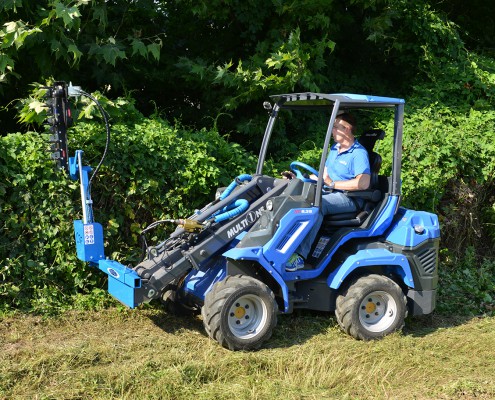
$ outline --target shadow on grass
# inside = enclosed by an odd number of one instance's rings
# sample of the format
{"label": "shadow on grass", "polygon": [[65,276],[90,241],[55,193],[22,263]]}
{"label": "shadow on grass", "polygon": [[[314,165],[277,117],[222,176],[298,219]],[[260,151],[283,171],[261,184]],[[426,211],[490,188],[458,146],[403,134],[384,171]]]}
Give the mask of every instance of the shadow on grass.
{"label": "shadow on grass", "polygon": [[[307,310],[295,310],[293,314],[278,316],[278,322],[270,339],[262,345],[261,349],[286,348],[303,344],[314,337],[333,329],[344,337],[349,336],[341,330],[332,312],[322,312]],[[407,317],[403,332],[403,336],[425,337],[441,329],[451,328],[462,325],[477,317],[473,316],[456,316],[434,313],[429,315],[418,317]],[[147,316],[155,325],[167,333],[174,333],[186,330],[197,332],[206,337],[208,336],[205,330],[200,316],[195,314],[178,316],[169,314],[158,306]]]}
{"label": "shadow on grass", "polygon": [[453,328],[464,324],[476,317],[474,316],[457,316],[442,314],[435,313],[423,316],[416,316],[407,318],[405,326],[403,330],[404,335],[416,337],[423,337],[433,333],[439,329]]}
{"label": "shadow on grass", "polygon": [[340,329],[335,318],[334,313],[330,312],[323,312],[308,310],[295,310],[293,314],[285,315],[280,315],[278,319],[278,324],[274,332],[272,337],[264,347],[267,348],[284,348],[301,345],[318,335],[325,333],[329,330]]}
{"label": "shadow on grass", "polygon": [[185,330],[195,331],[205,335],[206,336],[202,322],[198,315],[192,313],[188,315],[175,315],[168,313],[161,307],[158,305],[154,307],[154,312],[149,314],[148,317],[157,327],[167,333],[174,333]]}
{"label": "shadow on grass", "polygon": [[[277,324],[270,339],[262,345],[261,349],[272,348],[280,348],[289,347],[302,344],[313,337],[337,326],[333,313],[328,313],[305,310],[296,310],[293,314],[287,315],[279,315]],[[203,325],[201,317],[193,314],[180,316],[169,314],[158,305],[147,316],[154,324],[166,333],[176,333],[185,330],[198,332],[204,336],[208,337]]]}

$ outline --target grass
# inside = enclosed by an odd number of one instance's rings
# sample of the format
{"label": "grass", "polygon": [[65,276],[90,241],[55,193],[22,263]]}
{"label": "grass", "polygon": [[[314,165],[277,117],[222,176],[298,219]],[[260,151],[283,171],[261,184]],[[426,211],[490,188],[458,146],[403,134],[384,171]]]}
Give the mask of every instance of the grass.
{"label": "grass", "polygon": [[340,331],[334,319],[327,314],[302,313],[298,315],[281,316],[274,335],[264,348],[255,352],[231,352],[222,348],[205,335],[200,318],[176,318],[153,308],[126,310],[116,308],[98,312],[70,312],[55,318],[44,318],[22,315],[7,317],[0,321],[0,399],[281,399],[495,399],[495,318],[454,319],[438,316],[425,320],[411,320],[404,331],[374,342],[356,341]]}

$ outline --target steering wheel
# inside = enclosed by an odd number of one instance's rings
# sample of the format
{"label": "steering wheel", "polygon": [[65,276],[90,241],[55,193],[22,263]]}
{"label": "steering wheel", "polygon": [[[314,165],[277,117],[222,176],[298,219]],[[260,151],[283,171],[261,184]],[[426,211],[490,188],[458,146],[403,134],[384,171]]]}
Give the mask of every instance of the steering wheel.
{"label": "steering wheel", "polygon": [[313,182],[311,183],[317,182],[305,176],[304,175],[298,168],[298,167],[302,168],[311,173],[317,176],[318,176],[318,171],[317,171],[312,167],[304,163],[297,161],[293,161],[290,165],[290,169],[295,173],[297,178],[302,180],[304,182]]}

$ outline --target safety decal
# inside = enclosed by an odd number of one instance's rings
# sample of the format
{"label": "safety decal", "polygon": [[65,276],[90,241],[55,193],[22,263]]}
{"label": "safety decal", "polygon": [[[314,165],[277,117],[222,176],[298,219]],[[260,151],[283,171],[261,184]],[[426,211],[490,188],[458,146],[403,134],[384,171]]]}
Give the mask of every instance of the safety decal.
{"label": "safety decal", "polygon": [[91,224],[84,226],[84,244],[86,245],[90,245],[95,243],[94,230],[94,226]]}
{"label": "safety decal", "polygon": [[330,241],[330,237],[322,236],[319,240],[317,245],[312,255],[314,258],[318,258],[321,254],[329,241]]}

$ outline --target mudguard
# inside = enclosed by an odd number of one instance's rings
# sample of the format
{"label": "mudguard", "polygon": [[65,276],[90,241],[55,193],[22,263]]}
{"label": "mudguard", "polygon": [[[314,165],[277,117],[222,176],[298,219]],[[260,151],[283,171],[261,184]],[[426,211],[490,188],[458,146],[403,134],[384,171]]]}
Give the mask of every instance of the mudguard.
{"label": "mudguard", "polygon": [[393,272],[401,276],[404,284],[414,289],[414,281],[409,263],[404,255],[391,252],[385,249],[368,249],[358,251],[355,255],[349,256],[343,264],[331,273],[327,279],[328,286],[333,289],[338,289],[348,276],[355,270],[359,268],[374,266],[386,266],[387,272]]}
{"label": "mudguard", "polygon": [[[224,253],[223,256],[230,259],[243,261],[248,260],[256,261],[260,265],[270,274],[279,285],[283,296],[284,306],[284,312],[289,312],[289,290],[285,281],[279,272],[278,268],[274,268],[274,265],[268,262],[264,256],[262,247],[246,247],[244,248],[233,248]],[[286,258],[287,260],[290,256],[290,253]]]}

